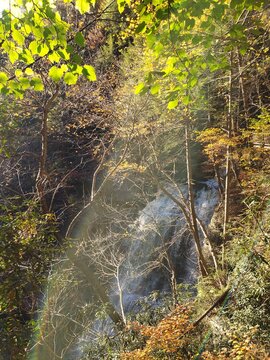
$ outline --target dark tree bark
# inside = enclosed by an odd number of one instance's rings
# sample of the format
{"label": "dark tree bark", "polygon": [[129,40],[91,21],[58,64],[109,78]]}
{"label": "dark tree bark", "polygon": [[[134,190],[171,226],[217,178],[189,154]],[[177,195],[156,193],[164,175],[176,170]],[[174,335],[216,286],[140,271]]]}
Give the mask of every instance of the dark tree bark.
{"label": "dark tree bark", "polygon": [[56,89],[54,93],[45,102],[43,109],[41,128],[40,134],[41,136],[41,150],[38,173],[36,179],[36,187],[38,196],[41,206],[43,213],[48,213],[49,207],[46,198],[46,188],[48,179],[47,178],[48,174],[47,173],[47,166],[48,144],[48,117],[51,110],[53,106],[53,103],[56,98],[58,94],[58,89]]}
{"label": "dark tree bark", "polygon": [[207,264],[202,251],[202,247],[200,241],[199,233],[198,229],[196,212],[195,209],[194,194],[192,180],[193,182],[192,175],[192,167],[190,147],[190,120],[187,113],[185,121],[185,135],[186,157],[187,180],[188,188],[188,200],[189,210],[191,221],[192,232],[198,256],[199,266],[202,276],[207,276],[208,274]]}

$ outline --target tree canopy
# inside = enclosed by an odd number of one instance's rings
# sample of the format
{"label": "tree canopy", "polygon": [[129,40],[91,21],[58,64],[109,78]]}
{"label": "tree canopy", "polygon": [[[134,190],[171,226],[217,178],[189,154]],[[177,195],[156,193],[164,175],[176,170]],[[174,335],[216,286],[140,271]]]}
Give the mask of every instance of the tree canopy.
{"label": "tree canopy", "polygon": [[[115,335],[90,343],[85,359],[99,359],[112,353],[111,358],[140,359],[267,359],[269,324],[267,312],[269,305],[269,219],[270,79],[270,8],[267,0],[14,0],[11,7],[3,12],[0,21],[0,269],[0,329],[2,333],[0,352],[6,350],[5,359],[24,360],[31,347],[30,335],[35,331],[41,336],[35,349],[48,351],[56,357],[63,358],[95,319],[105,315],[115,323]],[[124,286],[121,275],[129,267],[137,277],[161,275],[169,293],[154,293],[138,306],[142,311],[127,313],[124,304]],[[140,233],[136,228],[142,209],[161,197],[172,204],[178,215],[167,231],[158,223]],[[202,218],[198,209],[196,194],[209,185],[209,179],[214,182],[219,201],[210,224]],[[182,284],[185,261],[192,263],[195,280],[186,287]],[[37,320],[48,278],[47,299],[41,319]],[[126,251],[138,242],[136,259],[128,259]],[[152,232],[158,240],[151,249]],[[117,295],[109,293],[117,282]],[[137,288],[139,294],[147,294],[147,289]],[[51,268],[61,269],[51,274]],[[142,258],[145,263],[135,266]]]}

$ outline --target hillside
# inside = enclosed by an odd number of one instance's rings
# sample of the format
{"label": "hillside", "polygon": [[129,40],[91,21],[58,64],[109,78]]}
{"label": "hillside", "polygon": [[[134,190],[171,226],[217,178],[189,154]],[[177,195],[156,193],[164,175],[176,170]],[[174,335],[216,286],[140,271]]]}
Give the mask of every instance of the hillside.
{"label": "hillside", "polygon": [[3,12],[0,23],[0,109],[0,183],[0,359],[9,360],[172,359],[269,359],[270,303],[269,194],[270,172],[270,51],[269,6],[267,0],[185,0],[77,1],[15,0],[9,10]]}

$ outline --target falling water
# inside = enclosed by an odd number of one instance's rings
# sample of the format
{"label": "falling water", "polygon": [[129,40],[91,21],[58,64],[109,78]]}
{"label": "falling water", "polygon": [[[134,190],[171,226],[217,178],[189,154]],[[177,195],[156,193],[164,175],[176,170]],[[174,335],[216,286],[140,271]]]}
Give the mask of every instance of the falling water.
{"label": "falling water", "polygon": [[[169,291],[170,283],[169,285],[170,269],[167,268],[170,264],[176,274],[177,281],[190,284],[195,283],[198,274],[197,259],[194,243],[187,230],[186,222],[184,217],[176,202],[160,191],[153,201],[149,202],[141,212],[132,229],[125,261],[122,266],[120,274],[120,281],[123,292],[125,310],[129,311],[141,296],[148,296],[152,291],[157,290],[165,292]],[[199,219],[208,227],[219,199],[217,184],[213,179],[200,184],[200,189],[196,190],[195,203],[196,213]],[[179,190],[174,188],[168,187],[168,191],[179,201]],[[187,196],[187,190],[186,186],[182,186],[180,190],[185,197]],[[111,296],[116,299],[118,290],[115,285]],[[203,234],[201,234],[201,240],[203,244]]]}

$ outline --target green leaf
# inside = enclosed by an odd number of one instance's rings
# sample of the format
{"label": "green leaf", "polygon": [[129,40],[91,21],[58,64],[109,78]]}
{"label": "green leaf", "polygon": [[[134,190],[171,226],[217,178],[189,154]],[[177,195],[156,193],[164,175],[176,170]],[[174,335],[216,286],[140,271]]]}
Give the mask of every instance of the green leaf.
{"label": "green leaf", "polygon": [[32,31],[36,39],[42,39],[43,37],[43,29],[37,26],[34,26],[32,29]]}
{"label": "green leaf", "polygon": [[145,88],[145,84],[143,83],[138,84],[135,88],[134,93],[137,95],[141,93]]}
{"label": "green leaf", "polygon": [[155,35],[151,33],[152,34],[146,35],[147,46],[148,45],[151,49],[155,44],[157,39]]}
{"label": "green leaf", "polygon": [[76,65],[72,65],[70,68],[73,74],[81,75],[83,70],[83,66],[82,66],[75,64]]}
{"label": "green leaf", "polygon": [[70,54],[72,54],[74,51],[74,47],[72,45],[68,44],[66,48],[66,51]]}
{"label": "green leaf", "polygon": [[25,41],[25,37],[17,30],[15,28],[12,32],[12,36],[15,42],[16,41],[18,44],[19,45],[23,45]]}
{"label": "green leaf", "polygon": [[185,96],[182,98],[182,102],[184,105],[188,105],[191,101],[191,100],[190,96]]}
{"label": "green leaf", "polygon": [[154,48],[155,54],[158,56],[163,52],[164,48],[163,44],[161,42],[157,42],[157,43]]}
{"label": "green leaf", "polygon": [[195,45],[199,44],[202,40],[203,38],[201,35],[195,34],[192,39],[192,43]]}
{"label": "green leaf", "polygon": [[8,77],[6,73],[2,72],[0,72],[0,83],[2,84],[6,84],[8,80]]}
{"label": "green leaf", "polygon": [[143,32],[144,28],[145,30],[146,24],[147,23],[143,22],[139,24],[135,31],[136,33],[140,33]]}
{"label": "green leaf", "polygon": [[90,81],[96,81],[96,75],[94,67],[90,65],[85,65],[83,66],[83,70],[82,72],[85,77],[86,75],[86,78]]}
{"label": "green leaf", "polygon": [[198,79],[193,77],[193,78],[190,79],[188,83],[189,87],[192,88],[197,85],[198,81]]}
{"label": "green leaf", "polygon": [[201,0],[197,2],[195,6],[192,6],[191,11],[191,15],[200,18],[203,14],[204,10],[210,7],[211,3],[210,1],[205,1]]}
{"label": "green leaf", "polygon": [[160,85],[158,84],[154,84],[156,85],[152,86],[150,91],[152,95],[153,95],[157,94],[160,90]]}
{"label": "green leaf", "polygon": [[243,25],[239,24],[234,24],[231,28],[229,32],[232,38],[236,39],[240,39],[245,37],[244,33],[244,29]]}
{"label": "green leaf", "polygon": [[201,68],[204,70],[208,69],[207,68],[207,63],[203,62],[202,64],[201,62]]}
{"label": "green leaf", "polygon": [[180,59],[182,60],[188,57],[188,55],[186,51],[182,48],[180,48],[177,54]]}
{"label": "green leaf", "polygon": [[117,0],[118,10],[120,14],[123,12],[125,8],[126,2],[125,0]]}
{"label": "green leaf", "polygon": [[83,60],[80,55],[76,54],[74,54],[71,59],[71,61],[72,63],[80,65],[83,61]]}
{"label": "green leaf", "polygon": [[77,80],[78,80],[78,76],[73,74],[72,72],[67,72],[64,76],[64,82],[68,85],[72,85],[76,84]]}
{"label": "green leaf", "polygon": [[30,83],[29,79],[25,77],[22,77],[18,79],[21,85],[22,90],[25,90],[29,88],[30,87]]}
{"label": "green leaf", "polygon": [[22,76],[23,75],[23,71],[21,69],[17,69],[16,71],[15,69],[15,76],[18,77]]}
{"label": "green leaf", "polygon": [[45,40],[47,40],[51,38],[51,33],[49,29],[48,28],[47,26],[44,30],[44,31],[43,35]]}
{"label": "green leaf", "polygon": [[1,94],[6,95],[9,93],[9,89],[5,86],[3,87],[1,87]]}
{"label": "green leaf", "polygon": [[213,25],[212,24],[210,18],[207,18],[207,20],[201,22],[200,27],[205,30],[209,28],[209,26]]}
{"label": "green leaf", "polygon": [[67,70],[68,72],[68,66],[66,64],[62,64],[61,67],[60,67],[64,74]]}
{"label": "green leaf", "polygon": [[179,39],[179,30],[172,30],[169,35],[170,37],[171,42],[174,44],[176,44],[176,43]]}
{"label": "green leaf", "polygon": [[215,7],[214,5],[212,12],[212,16],[214,19],[221,20],[224,14],[225,8],[226,7],[222,4],[215,3]]}
{"label": "green leaf", "polygon": [[22,90],[18,89],[14,89],[12,92],[16,99],[17,98],[21,100],[23,99],[24,93]]}
{"label": "green leaf", "polygon": [[83,14],[87,12],[89,12],[90,8],[90,2],[87,0],[76,0],[76,9],[78,9],[81,14]]}
{"label": "green leaf", "polygon": [[168,109],[171,110],[177,107],[179,102],[178,100],[173,100],[169,102],[167,106]]}
{"label": "green leaf", "polygon": [[62,59],[64,60],[68,60],[70,59],[70,55],[64,48],[62,49],[61,49],[57,52]]}
{"label": "green leaf", "polygon": [[32,30],[31,31],[31,26],[27,23],[25,23],[23,27],[26,35],[28,35],[26,36],[30,35]]}
{"label": "green leaf", "polygon": [[17,80],[13,80],[9,81],[8,85],[9,89],[14,90],[18,89],[19,85],[18,87],[18,83]]}
{"label": "green leaf", "polygon": [[54,20],[56,15],[55,16],[55,12],[49,7],[47,7],[46,10],[46,14],[49,19]]}
{"label": "green leaf", "polygon": [[32,41],[29,45],[29,49],[33,55],[38,54],[38,45],[39,45],[37,41],[33,40],[35,41]]}
{"label": "green leaf", "polygon": [[31,78],[30,85],[33,86],[34,90],[37,91],[42,91],[44,90],[44,86],[40,78],[33,78],[32,80]]}
{"label": "green leaf", "polygon": [[24,49],[23,53],[21,54],[20,55],[20,60],[21,60],[27,63],[28,64],[32,64],[34,61],[33,57],[29,49]]}
{"label": "green leaf", "polygon": [[60,56],[57,52],[53,52],[52,54],[48,55],[48,58],[51,63],[58,63],[61,57]]}
{"label": "green leaf", "polygon": [[231,0],[230,5],[231,8],[234,9],[238,7],[240,5],[241,7],[242,3],[243,2],[239,2],[239,0]]}
{"label": "green leaf", "polygon": [[195,25],[195,20],[192,18],[188,18],[187,20],[186,18],[185,25],[188,30],[194,29],[193,28]]}
{"label": "green leaf", "polygon": [[8,54],[9,56],[10,62],[13,64],[18,60],[19,56],[19,55],[16,51],[12,50],[10,50]]}
{"label": "green leaf", "polygon": [[38,52],[39,56],[43,57],[43,56],[47,55],[49,51],[49,47],[45,44],[41,44],[40,46],[39,44],[37,51],[38,49]]}
{"label": "green leaf", "polygon": [[53,25],[49,26],[47,28],[50,32],[50,34],[56,37],[57,37],[57,31],[58,29]]}
{"label": "green leaf", "polygon": [[248,50],[248,45],[246,44],[241,44],[241,46],[239,50],[240,54],[244,56],[247,52]]}
{"label": "green leaf", "polygon": [[77,45],[81,46],[79,47],[84,47],[85,45],[85,41],[84,37],[81,32],[77,32],[74,39]]}
{"label": "green leaf", "polygon": [[52,80],[56,82],[60,81],[61,77],[62,78],[64,71],[64,70],[59,68],[55,66],[53,66],[49,71],[49,75]]}
{"label": "green leaf", "polygon": [[157,19],[162,20],[164,20],[168,18],[168,9],[167,7],[163,9],[161,9],[161,8],[157,10],[156,14],[155,14]]}
{"label": "green leaf", "polygon": [[25,74],[31,76],[34,74],[33,70],[31,68],[27,68],[25,71]]}

